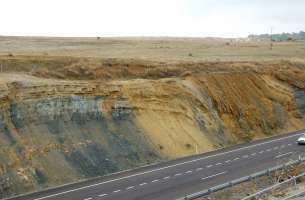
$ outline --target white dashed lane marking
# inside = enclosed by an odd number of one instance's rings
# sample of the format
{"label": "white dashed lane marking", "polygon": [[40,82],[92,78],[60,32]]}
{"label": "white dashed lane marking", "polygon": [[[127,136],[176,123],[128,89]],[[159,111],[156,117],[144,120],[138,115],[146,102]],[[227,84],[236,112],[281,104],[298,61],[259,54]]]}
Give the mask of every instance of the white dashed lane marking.
{"label": "white dashed lane marking", "polygon": [[226,160],[225,163],[227,163],[231,162],[231,160]]}
{"label": "white dashed lane marking", "polygon": [[227,173],[227,171],[223,171],[225,172],[218,173],[207,177],[201,178],[201,180],[205,180],[211,178],[221,175]]}
{"label": "white dashed lane marking", "polygon": [[295,153],[293,152],[287,152],[289,153],[282,154],[275,157],[275,158],[279,158]]}
{"label": "white dashed lane marking", "polygon": [[255,156],[256,154],[257,153],[252,153],[251,156]]}
{"label": "white dashed lane marking", "polygon": [[250,156],[247,155],[245,155],[241,157],[245,158],[248,158]]}
{"label": "white dashed lane marking", "polygon": [[168,176],[166,177],[162,178],[165,180],[170,178],[170,176]]}
{"label": "white dashed lane marking", "polygon": [[173,176],[181,176],[183,174],[180,173],[178,173]]}
{"label": "white dashed lane marking", "polygon": [[122,190],[117,190],[113,191],[113,193],[117,193],[121,191]]}
{"label": "white dashed lane marking", "polygon": [[196,171],[200,171],[204,168],[197,168]]}
{"label": "white dashed lane marking", "polygon": [[233,160],[235,161],[241,159],[238,157]]}
{"label": "white dashed lane marking", "polygon": [[143,186],[147,184],[145,181],[144,183],[138,184],[141,186]]}
{"label": "white dashed lane marking", "polygon": [[265,152],[263,151],[258,152],[261,154],[262,154]]}
{"label": "white dashed lane marking", "polygon": [[97,196],[102,197],[109,195],[107,194],[101,194]]}
{"label": "white dashed lane marking", "polygon": [[86,198],[83,200],[92,200],[94,198],[88,197],[90,198]]}
{"label": "white dashed lane marking", "polygon": [[129,186],[131,187],[127,187],[126,190],[129,190],[135,188],[135,186]]}
{"label": "white dashed lane marking", "polygon": [[214,165],[208,165],[205,167],[210,168]]}
{"label": "white dashed lane marking", "polygon": [[192,171],[190,170],[184,173],[187,174],[192,173]]}
{"label": "white dashed lane marking", "polygon": [[216,166],[221,165],[223,164],[221,163],[217,163]]}
{"label": "white dashed lane marking", "polygon": [[160,181],[158,180],[160,179],[156,179],[151,182],[153,183]]}

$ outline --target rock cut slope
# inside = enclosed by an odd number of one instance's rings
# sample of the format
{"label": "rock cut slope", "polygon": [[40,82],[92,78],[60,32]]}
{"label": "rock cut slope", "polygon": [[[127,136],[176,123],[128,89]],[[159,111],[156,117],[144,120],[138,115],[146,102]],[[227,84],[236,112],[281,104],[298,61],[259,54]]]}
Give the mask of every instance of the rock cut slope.
{"label": "rock cut slope", "polygon": [[[22,193],[110,173],[146,164],[199,153],[284,132],[305,128],[305,65],[301,63],[287,62],[265,63],[235,63],[229,62],[168,64],[167,68],[162,64],[153,66],[130,63],[120,64],[110,59],[111,66],[81,68],[77,65],[66,66],[71,70],[40,68],[33,75],[5,73],[0,74],[0,178],[0,197]],[[90,76],[96,73],[100,76]],[[124,80],[120,77],[124,73]],[[110,81],[108,74],[112,76]]]}

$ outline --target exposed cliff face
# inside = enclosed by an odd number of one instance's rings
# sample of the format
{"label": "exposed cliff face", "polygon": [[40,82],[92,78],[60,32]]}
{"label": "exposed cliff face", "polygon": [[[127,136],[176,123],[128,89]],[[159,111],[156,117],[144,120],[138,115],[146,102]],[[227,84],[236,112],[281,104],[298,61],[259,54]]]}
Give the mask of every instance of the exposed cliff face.
{"label": "exposed cliff face", "polygon": [[[1,140],[0,161],[1,177],[5,178],[2,189],[1,196],[15,192],[24,192],[35,189],[74,181],[86,177],[91,177],[107,174],[157,161],[162,158],[149,142],[135,124],[133,111],[125,97],[119,92],[120,88],[113,85],[83,83],[51,82],[32,82],[14,81],[1,86],[4,88],[2,99],[0,121]],[[33,77],[27,77],[29,81]]]}
{"label": "exposed cliff face", "polygon": [[[69,81],[39,78],[27,75],[5,74],[0,75],[0,193],[0,197],[70,182],[87,177],[92,177],[167,159],[179,157],[212,150],[221,147],[292,130],[305,128],[305,66],[292,63],[277,63],[268,65],[253,63],[248,63],[236,65],[231,63],[211,63],[186,66],[173,66],[167,71],[159,66],[155,66],[144,70],[140,67],[127,67],[126,77],[130,80],[118,80],[98,82],[90,76],[83,81],[75,80]],[[43,77],[50,77],[58,73],[57,69],[49,73],[45,68]],[[117,74],[126,70],[118,67]],[[36,76],[42,76],[40,72],[36,72]],[[157,77],[159,70],[162,77]],[[143,77],[152,77],[144,80]]]}

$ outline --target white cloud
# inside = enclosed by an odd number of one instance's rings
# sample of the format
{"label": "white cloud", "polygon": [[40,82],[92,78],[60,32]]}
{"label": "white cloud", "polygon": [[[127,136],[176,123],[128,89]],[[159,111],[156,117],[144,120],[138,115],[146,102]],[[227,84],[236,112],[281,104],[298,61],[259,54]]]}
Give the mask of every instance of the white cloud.
{"label": "white cloud", "polygon": [[305,28],[305,15],[302,9],[305,5],[304,1],[296,0],[289,0],[290,4],[283,0],[274,1],[268,0],[258,0],[247,1],[235,0],[123,0],[0,0],[0,6],[1,10],[0,15],[0,35],[40,35],[63,36],[177,36],[223,36],[227,37],[240,36],[245,36],[251,33],[258,33],[267,32],[272,25],[278,31],[298,31]]}

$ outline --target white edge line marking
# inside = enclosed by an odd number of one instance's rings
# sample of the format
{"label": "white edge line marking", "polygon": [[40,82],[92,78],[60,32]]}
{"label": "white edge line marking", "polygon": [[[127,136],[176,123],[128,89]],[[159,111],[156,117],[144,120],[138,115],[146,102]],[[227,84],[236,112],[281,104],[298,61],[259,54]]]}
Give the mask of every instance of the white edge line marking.
{"label": "white edge line marking", "polygon": [[275,157],[275,158],[279,158],[287,155],[293,154],[295,152],[287,152],[289,153],[282,154]]}
{"label": "white edge line marking", "polygon": [[227,173],[227,171],[223,171],[225,172],[218,173],[207,177],[201,178],[201,180],[205,180],[211,178],[221,175]]}
{"label": "white edge line marking", "polygon": [[148,171],[127,176],[102,182],[86,186],[58,193],[42,197],[34,199],[32,200],[40,200],[52,197],[57,196],[68,193],[93,187],[97,186],[116,181],[125,179],[142,175],[154,172],[159,171],[166,169],[171,168],[182,165],[199,161],[204,160],[210,158],[216,157],[221,155],[225,155],[230,153],[237,152],[244,149],[247,149],[255,147],[264,145],[265,144],[269,144],[277,141],[284,140],[290,138],[299,136],[305,134],[303,133],[299,133],[293,135],[264,142],[236,149],[233,150],[220,153],[191,160],[180,163],[175,164]]}

